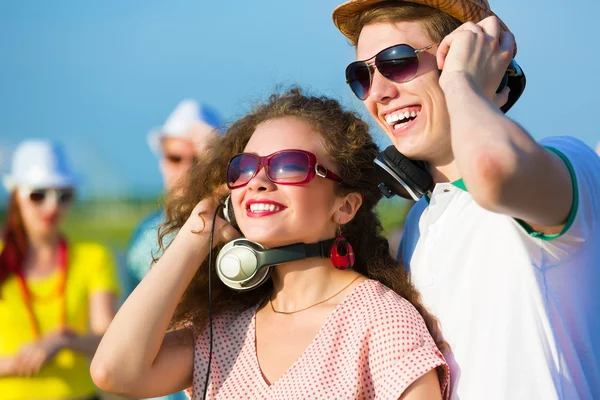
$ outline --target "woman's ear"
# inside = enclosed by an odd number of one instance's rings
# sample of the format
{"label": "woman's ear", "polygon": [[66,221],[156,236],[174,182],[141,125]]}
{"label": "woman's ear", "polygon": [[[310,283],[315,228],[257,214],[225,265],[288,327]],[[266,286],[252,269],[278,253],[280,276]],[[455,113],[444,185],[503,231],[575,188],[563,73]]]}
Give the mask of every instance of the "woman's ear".
{"label": "woman's ear", "polygon": [[362,204],[362,195],[357,192],[352,192],[347,195],[342,199],[342,203],[337,209],[334,214],[334,221],[339,224],[343,225],[346,224],[352,220],[358,211]]}

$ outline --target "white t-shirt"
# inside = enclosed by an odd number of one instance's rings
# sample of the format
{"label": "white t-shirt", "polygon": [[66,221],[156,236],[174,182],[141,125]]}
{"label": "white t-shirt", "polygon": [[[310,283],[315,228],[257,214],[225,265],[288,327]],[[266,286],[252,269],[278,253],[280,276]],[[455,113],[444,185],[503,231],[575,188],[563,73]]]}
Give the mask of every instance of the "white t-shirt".
{"label": "white t-shirt", "polygon": [[430,199],[421,199],[409,213],[399,251],[399,255],[411,272],[411,277],[422,295],[424,305],[439,319],[442,333],[452,350],[444,355],[451,368],[451,381],[452,398],[461,400],[488,399],[600,399],[600,158],[593,150],[574,137],[551,137],[540,143],[563,157],[574,179],[574,204],[569,221],[562,234],[552,238],[531,231],[512,217],[487,211],[478,205],[460,183],[437,183]]}

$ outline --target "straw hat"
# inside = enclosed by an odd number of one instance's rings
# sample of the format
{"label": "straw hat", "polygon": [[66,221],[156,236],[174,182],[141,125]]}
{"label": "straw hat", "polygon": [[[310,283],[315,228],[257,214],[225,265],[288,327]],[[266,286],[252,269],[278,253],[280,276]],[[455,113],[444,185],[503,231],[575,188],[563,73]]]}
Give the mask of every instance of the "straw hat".
{"label": "straw hat", "polygon": [[[472,21],[476,23],[487,17],[496,15],[491,10],[490,6],[487,0],[396,0],[399,2],[406,2],[415,3],[431,7],[450,15],[462,22]],[[356,16],[366,9],[375,4],[380,3],[387,0],[350,0],[336,7],[333,13],[333,22],[343,34],[352,41],[351,33],[355,32]],[[509,31],[508,27],[500,20],[502,30]]]}
{"label": "straw hat", "polygon": [[17,187],[24,187],[32,189],[47,188],[58,188],[73,187],[77,185],[79,180],[73,172],[62,148],[59,144],[48,140],[27,140],[20,143],[13,154],[11,170],[10,173],[3,176],[3,184],[9,192]]}
{"label": "straw hat", "polygon": [[210,134],[217,133],[221,123],[220,119],[217,112],[209,106],[191,99],[186,99],[181,101],[171,113],[163,125],[151,130],[148,135],[148,143],[150,147],[155,154],[161,154],[160,142],[166,138],[174,138],[187,139],[191,141],[196,145],[201,146]]}

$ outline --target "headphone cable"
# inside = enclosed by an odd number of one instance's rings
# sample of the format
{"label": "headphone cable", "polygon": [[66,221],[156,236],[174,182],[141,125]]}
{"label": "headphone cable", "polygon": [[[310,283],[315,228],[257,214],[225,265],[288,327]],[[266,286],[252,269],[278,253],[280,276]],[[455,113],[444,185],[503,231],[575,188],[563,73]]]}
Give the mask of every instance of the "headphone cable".
{"label": "headphone cable", "polygon": [[213,220],[210,235],[209,243],[208,274],[208,298],[209,332],[209,355],[206,375],[205,382],[203,399],[206,399],[212,359],[213,338],[212,309],[212,289],[211,281],[212,263],[213,241],[215,226],[215,221],[222,204],[219,204],[217,207],[213,216]]}

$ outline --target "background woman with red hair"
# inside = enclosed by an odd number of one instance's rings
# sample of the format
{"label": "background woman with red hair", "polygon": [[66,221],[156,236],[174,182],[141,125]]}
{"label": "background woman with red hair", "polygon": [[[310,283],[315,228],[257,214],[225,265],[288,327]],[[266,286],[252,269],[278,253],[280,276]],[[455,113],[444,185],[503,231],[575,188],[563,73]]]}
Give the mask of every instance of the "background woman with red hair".
{"label": "background woman with red hair", "polygon": [[60,146],[51,142],[30,140],[20,144],[14,154],[11,174],[4,177],[4,182],[10,196],[7,218],[0,255],[0,365],[0,391],[3,399],[66,399],[93,399],[98,392],[89,375],[89,358],[94,354],[100,339],[114,316],[118,287],[112,256],[106,248],[94,243],[72,243],[60,233],[60,227],[75,196],[76,179]]}

